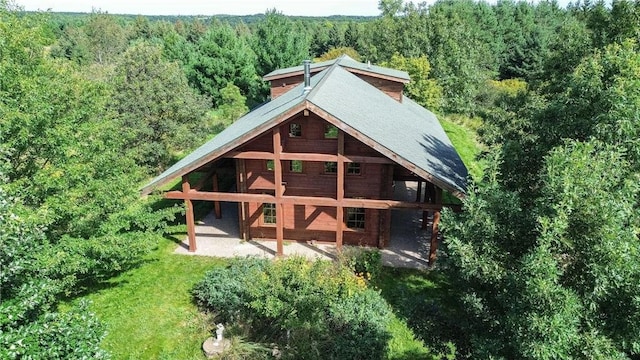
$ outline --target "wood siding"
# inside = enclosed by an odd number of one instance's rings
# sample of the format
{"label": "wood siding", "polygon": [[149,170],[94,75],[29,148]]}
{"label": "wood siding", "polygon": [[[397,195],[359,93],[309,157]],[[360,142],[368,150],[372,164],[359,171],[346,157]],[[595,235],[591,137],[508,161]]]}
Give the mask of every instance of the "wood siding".
{"label": "wood siding", "polygon": [[[402,101],[402,96],[404,87],[404,83],[362,74],[353,74],[382,91],[396,100],[400,102]],[[271,80],[270,94],[272,99],[274,99],[287,92],[304,81],[303,75],[295,75],[293,76]]]}
{"label": "wood siding", "polygon": [[[290,240],[332,242],[336,240],[336,208],[305,205],[286,205],[282,207],[284,214],[284,239]],[[325,139],[325,126],[330,124],[312,113],[300,113],[288,121],[280,125],[282,148],[283,153],[296,153],[336,155],[338,151],[338,139]],[[337,173],[325,173],[324,161],[303,161],[301,173],[290,171],[290,160],[282,160],[282,180],[285,196],[317,196],[337,198]],[[345,163],[344,194],[345,198],[389,199],[392,192],[392,181],[393,165],[374,163],[360,163],[360,174],[347,174]],[[344,223],[343,240],[345,244],[376,246],[385,244],[389,231],[388,210],[365,209],[365,230],[348,229]],[[275,182],[274,171],[267,169],[267,160],[245,159],[244,164],[247,192],[257,194],[264,193],[273,194],[275,190]],[[263,224],[262,203],[248,203],[247,227],[252,238],[276,238],[276,228],[274,224]],[[344,156],[356,156],[383,157],[379,153],[352,137],[344,134]],[[242,152],[272,152],[273,146],[272,130],[237,149]],[[289,137],[290,123],[299,124],[302,130],[301,137]]]}

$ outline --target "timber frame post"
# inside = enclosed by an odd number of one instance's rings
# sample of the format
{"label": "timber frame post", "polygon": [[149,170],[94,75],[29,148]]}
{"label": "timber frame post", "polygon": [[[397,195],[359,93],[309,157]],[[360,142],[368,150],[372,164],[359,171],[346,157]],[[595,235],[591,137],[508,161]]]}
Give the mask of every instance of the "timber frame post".
{"label": "timber frame post", "polygon": [[[216,219],[222,219],[221,206],[219,201],[214,201],[214,210]],[[219,184],[218,173],[214,171],[213,176],[213,184],[212,184],[214,193],[219,191]]]}
{"label": "timber frame post", "polygon": [[[250,238],[250,229],[248,221],[249,218],[248,213],[248,203],[244,201],[238,201],[238,208],[239,228],[241,236],[244,241],[248,241]],[[246,179],[245,159],[236,159],[236,189],[237,193],[247,193]]]}
{"label": "timber frame post", "polygon": [[345,162],[344,155],[344,132],[340,130],[338,131],[337,148],[337,187],[336,198],[338,205],[336,208],[336,248],[338,251],[342,251],[343,237],[344,215],[344,209],[343,205],[344,195]]}
{"label": "timber frame post", "polygon": [[280,257],[284,255],[283,249],[284,227],[284,216],[283,211],[284,207],[282,203],[282,198],[284,194],[283,184],[281,156],[282,150],[281,131],[281,127],[277,127],[273,129],[274,170],[275,201],[276,215],[276,237],[277,247],[276,256]]}
{"label": "timber frame post", "polygon": [[191,190],[188,175],[182,175],[182,191],[185,196],[185,204],[186,212],[185,214],[187,226],[187,231],[189,248],[188,251],[191,252],[196,252],[195,226],[194,213],[192,200],[187,197]]}
{"label": "timber frame post", "polygon": [[[441,215],[441,210],[434,210],[433,213],[432,229],[430,241],[429,259],[428,266],[432,268],[435,264],[437,254],[438,240],[439,230],[438,228]],[[435,197],[434,202],[438,205],[442,205],[442,196],[443,192],[441,188],[436,187],[435,192]]]}

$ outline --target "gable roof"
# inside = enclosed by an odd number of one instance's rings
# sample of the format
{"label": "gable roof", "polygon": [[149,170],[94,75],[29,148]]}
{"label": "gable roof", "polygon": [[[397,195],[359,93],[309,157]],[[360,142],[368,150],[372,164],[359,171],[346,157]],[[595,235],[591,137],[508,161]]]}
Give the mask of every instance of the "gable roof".
{"label": "gable roof", "polygon": [[196,169],[232,150],[236,147],[258,136],[306,108],[319,115],[348,134],[358,139],[399,164],[409,169],[417,175],[460,197],[465,193],[466,187],[467,170],[434,114],[404,96],[402,102],[398,102],[375,87],[344,69],[337,63],[311,78],[312,91],[303,92],[303,83],[275,99],[253,110],[235,122],[218,135],[172,166],[145,186],[141,191],[146,194],[154,188]]}
{"label": "gable roof", "polygon": [[[400,70],[373,65],[359,62],[344,54],[337,58],[332,60],[310,64],[311,73],[315,73],[324,70],[335,64],[357,73],[367,74],[373,76],[385,78],[399,82],[406,83],[410,81],[408,73]],[[304,69],[302,65],[298,66],[275,70],[263,77],[264,80],[269,81],[290,76],[301,75],[304,73]]]}

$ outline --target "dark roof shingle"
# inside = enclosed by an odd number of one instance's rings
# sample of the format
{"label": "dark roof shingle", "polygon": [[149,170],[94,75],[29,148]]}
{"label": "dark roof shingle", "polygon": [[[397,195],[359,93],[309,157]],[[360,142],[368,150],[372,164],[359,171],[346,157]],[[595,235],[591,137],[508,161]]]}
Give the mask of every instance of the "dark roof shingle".
{"label": "dark roof shingle", "polygon": [[239,119],[222,132],[175,164],[142,188],[142,193],[148,193],[154,188],[196,169],[217,158],[241,144],[241,140],[245,142],[259,135],[285,120],[284,115],[297,107],[304,108],[311,104],[325,111],[337,120],[341,128],[352,136],[368,138],[376,146],[378,150],[395,161],[410,164],[416,174],[425,178],[430,177],[436,185],[454,193],[464,194],[466,189],[467,170],[436,117],[430,112],[406,97],[399,102],[355,75],[344,69],[337,62],[311,78],[312,91],[304,92],[301,84],[273,100],[253,110]]}

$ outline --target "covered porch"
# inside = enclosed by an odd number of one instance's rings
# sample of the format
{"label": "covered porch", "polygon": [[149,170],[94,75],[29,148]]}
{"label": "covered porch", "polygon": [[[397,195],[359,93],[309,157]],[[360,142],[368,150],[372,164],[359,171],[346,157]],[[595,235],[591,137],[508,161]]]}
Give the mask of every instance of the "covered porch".
{"label": "covered porch", "polygon": [[[221,218],[216,218],[215,212],[211,212],[201,221],[195,225],[195,237],[198,245],[195,251],[189,251],[189,241],[187,237],[176,249],[176,253],[181,254],[222,257],[253,256],[272,258],[277,257],[277,241],[273,240],[242,240],[237,217],[238,207],[237,203],[229,202],[220,202]],[[433,216],[426,217],[423,227],[423,211],[412,209],[398,209],[391,211],[391,228],[389,241],[385,249],[380,249],[384,266],[424,269],[428,267],[432,240]],[[298,255],[310,258],[334,259],[340,255],[335,243],[330,244],[307,242],[290,241],[284,240],[284,255]],[[414,201],[418,195],[418,183],[410,181],[396,181],[394,189],[394,199],[405,201]]]}

